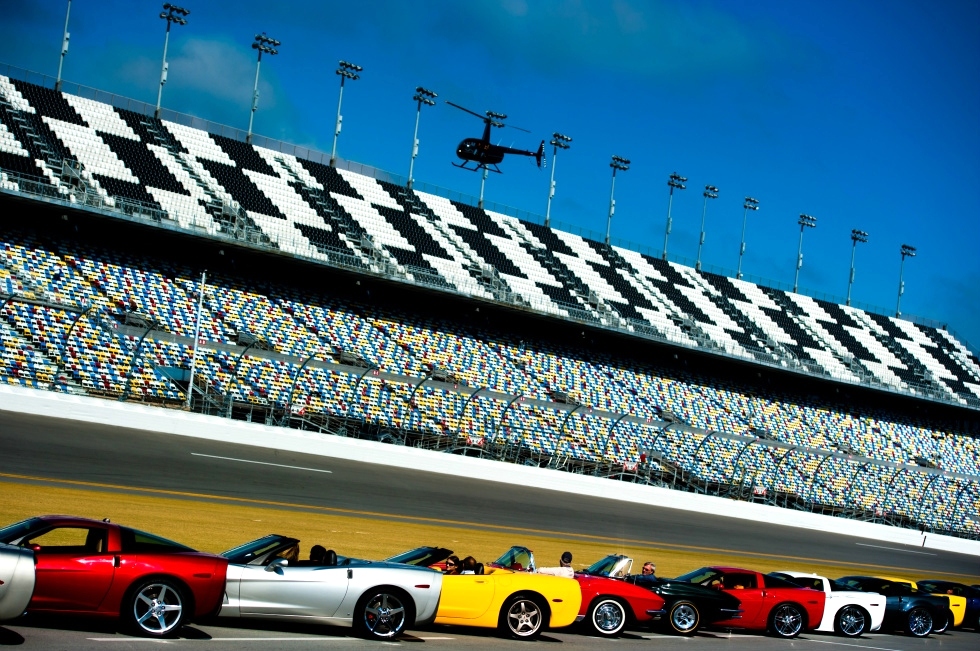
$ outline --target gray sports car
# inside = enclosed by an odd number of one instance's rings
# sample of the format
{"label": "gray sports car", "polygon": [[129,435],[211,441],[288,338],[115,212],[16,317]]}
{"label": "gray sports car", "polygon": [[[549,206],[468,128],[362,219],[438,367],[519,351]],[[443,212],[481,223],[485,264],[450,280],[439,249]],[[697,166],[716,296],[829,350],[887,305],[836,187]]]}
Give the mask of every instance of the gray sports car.
{"label": "gray sports car", "polygon": [[35,583],[34,560],[34,552],[30,549],[0,543],[0,622],[18,617],[24,613],[32,597]]}
{"label": "gray sports car", "polygon": [[222,553],[230,562],[227,574],[225,600],[218,616],[229,617],[288,619],[352,627],[369,638],[388,640],[400,634],[405,628],[430,624],[435,618],[442,585],[442,574],[435,570],[396,563],[372,561],[344,557],[320,546],[310,547],[310,560],[299,560],[299,539],[272,534]]}

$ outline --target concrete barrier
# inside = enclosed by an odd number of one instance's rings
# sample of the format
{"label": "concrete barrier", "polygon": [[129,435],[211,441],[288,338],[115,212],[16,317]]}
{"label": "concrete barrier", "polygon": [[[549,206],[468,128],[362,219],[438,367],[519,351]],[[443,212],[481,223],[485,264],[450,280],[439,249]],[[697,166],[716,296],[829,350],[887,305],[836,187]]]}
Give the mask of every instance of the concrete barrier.
{"label": "concrete barrier", "polygon": [[933,534],[922,535],[917,531],[733,500],[507,463],[269,426],[135,404],[0,385],[0,410],[136,429],[159,433],[392,466],[413,468],[424,471],[477,479],[510,483],[563,492],[770,523],[888,542],[980,556],[980,542]]}

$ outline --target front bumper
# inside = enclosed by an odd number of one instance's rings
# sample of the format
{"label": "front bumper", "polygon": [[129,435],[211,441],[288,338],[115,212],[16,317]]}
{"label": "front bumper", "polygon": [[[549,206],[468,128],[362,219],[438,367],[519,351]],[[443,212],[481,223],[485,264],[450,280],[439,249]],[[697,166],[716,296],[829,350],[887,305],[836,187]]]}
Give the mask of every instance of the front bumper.
{"label": "front bumper", "polygon": [[646,614],[650,616],[652,621],[658,621],[666,614],[666,610],[662,609],[655,610],[651,609],[646,611]]}

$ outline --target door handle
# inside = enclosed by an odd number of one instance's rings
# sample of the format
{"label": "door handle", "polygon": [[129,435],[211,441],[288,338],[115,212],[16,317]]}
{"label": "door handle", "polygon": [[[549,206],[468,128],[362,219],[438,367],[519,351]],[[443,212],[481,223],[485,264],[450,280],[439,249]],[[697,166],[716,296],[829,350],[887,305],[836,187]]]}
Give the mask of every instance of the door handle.
{"label": "door handle", "polygon": [[121,560],[119,555],[115,555],[113,558],[113,567],[116,568],[120,567]]}
{"label": "door handle", "polygon": [[353,577],[353,573],[352,569],[348,569],[347,572],[347,577],[348,579],[352,579]]}

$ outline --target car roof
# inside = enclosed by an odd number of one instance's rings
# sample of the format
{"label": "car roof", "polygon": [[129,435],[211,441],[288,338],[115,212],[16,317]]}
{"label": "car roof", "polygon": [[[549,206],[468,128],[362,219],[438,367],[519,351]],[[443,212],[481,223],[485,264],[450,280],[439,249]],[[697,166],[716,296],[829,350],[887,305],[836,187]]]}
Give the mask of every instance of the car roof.
{"label": "car roof", "polygon": [[709,566],[709,570],[710,569],[723,572],[737,572],[752,573],[757,574],[758,572],[754,570],[745,569],[743,568],[723,566]]}

